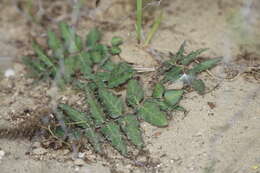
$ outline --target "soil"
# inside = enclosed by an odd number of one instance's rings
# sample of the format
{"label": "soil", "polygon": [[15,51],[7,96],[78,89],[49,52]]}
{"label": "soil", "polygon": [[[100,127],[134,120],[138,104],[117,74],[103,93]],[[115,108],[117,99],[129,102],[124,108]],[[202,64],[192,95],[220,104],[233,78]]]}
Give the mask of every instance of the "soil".
{"label": "soil", "polygon": [[[243,45],[240,39],[241,34],[231,28],[228,22],[228,16],[241,9],[246,3],[242,0],[220,0],[214,1],[202,0],[194,2],[193,0],[163,0],[160,7],[165,12],[162,25],[147,49],[141,48],[136,43],[134,21],[134,4],[129,1],[115,0],[98,2],[93,0],[86,4],[86,10],[83,17],[77,22],[79,33],[85,34],[92,26],[98,26],[104,31],[104,43],[115,35],[122,36],[125,40],[122,50],[121,58],[139,67],[156,68],[160,52],[176,52],[183,41],[187,41],[187,51],[207,47],[211,49],[202,55],[208,57],[224,56],[224,62],[211,71],[210,75],[206,73],[201,75],[210,91],[207,95],[201,96],[194,92],[187,94],[180,104],[188,110],[188,113],[176,113],[167,128],[157,128],[145,123],[142,124],[147,153],[141,156],[134,162],[121,156],[115,151],[108,147],[107,151],[112,157],[108,159],[97,156],[90,151],[84,151],[83,164],[75,158],[75,153],[64,149],[57,151],[50,148],[46,150],[40,146],[36,138],[29,141],[22,136],[17,136],[11,139],[0,139],[0,151],[4,152],[4,156],[0,156],[0,173],[22,173],[43,172],[56,173],[60,172],[105,173],[140,173],[144,172],[177,173],[256,173],[260,172],[260,97],[259,74],[260,61],[259,57],[259,39]],[[48,114],[56,100],[64,99],[71,103],[81,103],[81,97],[72,91],[68,91],[61,96],[57,95],[56,89],[45,83],[36,83],[28,77],[24,66],[21,62],[22,56],[31,53],[30,40],[34,38],[43,42],[46,25],[55,29],[55,22],[47,20],[42,23],[43,27],[32,22],[8,0],[2,0],[0,7],[0,73],[9,68],[14,69],[15,75],[7,78],[2,74],[0,78],[0,129],[12,127],[28,116],[36,116],[44,112]],[[260,34],[254,31],[260,28],[259,2],[254,0],[252,10],[252,17],[256,20],[252,25],[252,38],[259,38]],[[67,19],[70,11],[63,7],[57,15],[54,6],[48,13],[49,17],[57,16],[54,21]],[[157,12],[155,7],[145,12],[145,32],[152,23],[153,11]],[[60,4],[56,0],[54,4]],[[45,17],[39,18],[44,21]]]}

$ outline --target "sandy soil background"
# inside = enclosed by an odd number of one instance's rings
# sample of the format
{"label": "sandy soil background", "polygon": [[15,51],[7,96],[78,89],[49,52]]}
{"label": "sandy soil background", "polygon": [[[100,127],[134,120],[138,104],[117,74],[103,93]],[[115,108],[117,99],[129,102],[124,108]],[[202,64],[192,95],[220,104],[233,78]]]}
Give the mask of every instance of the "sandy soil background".
{"label": "sandy soil background", "polygon": [[[187,114],[177,113],[167,128],[157,128],[144,123],[142,126],[145,142],[150,153],[152,164],[133,167],[131,162],[112,152],[114,160],[109,162],[87,151],[86,156],[92,161],[83,163],[71,159],[74,154],[67,151],[55,151],[42,149],[37,142],[18,139],[12,140],[0,139],[0,167],[0,173],[31,173],[35,172],[48,173],[68,172],[97,173],[131,173],[153,172],[168,173],[260,173],[260,82],[252,77],[245,78],[244,73],[233,80],[226,80],[203,74],[209,88],[212,88],[218,84],[217,88],[204,96],[200,96],[195,93],[188,93],[180,104],[188,110]],[[260,46],[260,42],[256,39],[250,44],[241,48],[241,34],[235,29],[234,31],[228,22],[228,16],[240,10],[246,4],[241,0],[220,0],[216,1],[202,0],[197,1],[189,0],[164,0],[161,5],[165,15],[162,26],[150,45],[150,50],[158,50],[162,52],[176,51],[184,39],[188,41],[188,50],[207,47],[211,49],[203,55],[212,57],[221,56],[225,57],[223,64],[214,69],[212,73],[218,76],[227,76],[223,71],[225,66],[229,65],[236,70],[242,72],[238,67],[244,69],[248,67],[245,63],[240,64],[234,60],[245,49],[257,54]],[[28,110],[34,112],[50,103],[49,96],[51,92],[45,84],[32,85],[33,81],[25,77],[26,73],[24,66],[20,63],[21,55],[26,51],[30,51],[29,36],[39,32],[45,33],[42,29],[29,27],[25,17],[20,14],[11,2],[7,1],[0,1],[0,67],[2,72],[11,66],[15,71],[15,76],[9,78],[1,77],[0,84],[0,128],[10,127],[14,116]],[[126,40],[123,46],[122,58],[139,66],[150,67],[156,66],[156,62],[152,56],[136,46],[134,34],[134,18],[125,16],[133,11],[132,1],[121,3],[117,0],[110,2],[101,0],[97,8],[91,7],[92,17],[96,20],[79,20],[79,33],[86,33],[93,25],[100,26],[105,32],[105,40],[109,40],[114,35],[122,36]],[[260,38],[259,30],[260,26],[260,3],[254,0],[250,18],[254,18],[251,28],[252,32],[251,38]],[[140,157],[138,161],[147,161],[147,157]],[[254,61],[254,65],[260,65],[260,59]],[[145,14],[149,17],[150,11]],[[146,27],[150,24],[148,19]]]}

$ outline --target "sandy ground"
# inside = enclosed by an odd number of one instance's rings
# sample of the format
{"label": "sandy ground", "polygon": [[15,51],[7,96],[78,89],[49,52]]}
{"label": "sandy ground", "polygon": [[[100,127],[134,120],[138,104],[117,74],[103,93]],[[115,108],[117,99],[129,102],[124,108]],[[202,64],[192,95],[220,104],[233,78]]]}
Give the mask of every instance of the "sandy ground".
{"label": "sandy ground", "polygon": [[[180,104],[188,110],[188,114],[177,113],[167,128],[156,128],[144,123],[142,127],[144,132],[144,139],[151,156],[158,164],[148,169],[143,166],[133,168],[126,160],[119,156],[114,157],[115,161],[114,165],[101,158],[96,158],[90,163],[86,163],[81,167],[76,166],[72,159],[68,159],[73,154],[62,151],[49,151],[51,157],[35,157],[27,154],[35,143],[20,139],[14,140],[0,139],[0,150],[6,152],[0,161],[0,173],[23,173],[44,172],[55,173],[61,172],[104,173],[109,172],[122,173],[135,172],[133,173],[150,172],[173,173],[260,173],[260,90],[259,81],[252,79],[247,81],[242,75],[232,81],[213,78],[207,75],[202,75],[210,87],[220,84],[215,90],[204,96],[200,96],[195,93],[188,93]],[[163,52],[176,51],[184,39],[188,41],[188,50],[204,47],[211,49],[203,55],[212,57],[225,55],[225,62],[230,64],[241,50],[239,35],[234,35],[227,21],[227,17],[234,11],[241,8],[243,4],[241,0],[226,1],[222,0],[216,1],[200,0],[195,3],[191,0],[171,0],[163,7],[165,14],[162,26],[150,45],[151,50],[156,49]],[[48,92],[45,85],[32,86],[32,80],[24,77],[26,73],[23,66],[19,63],[19,51],[26,48],[28,40],[27,36],[28,30],[24,19],[20,16],[12,5],[7,3],[4,9],[0,7],[0,67],[2,71],[10,67],[14,68],[16,75],[11,78],[1,77],[0,86],[0,127],[10,126],[10,117],[20,113],[27,109],[35,111],[44,104],[48,104]],[[122,58],[139,66],[154,67],[156,64],[152,56],[136,47],[133,35],[134,29],[132,20],[123,18],[126,11],[131,9],[130,5],[114,3],[110,8],[119,9],[115,15],[113,10],[105,10],[104,14],[95,13],[98,20],[107,20],[120,22],[119,28],[105,34],[107,39],[116,34],[125,38],[126,42],[123,46]],[[84,32],[85,28],[89,28],[93,22],[87,21],[80,21],[80,32]],[[212,71],[215,75],[223,76],[223,64]],[[255,15],[256,21],[252,26],[252,30],[260,27],[260,16]],[[253,13],[259,11],[259,4],[255,3]],[[106,8],[106,2],[100,2],[100,8]],[[10,63],[7,59],[10,58],[15,58],[15,63]],[[256,50],[257,46],[247,47],[251,50]],[[252,36],[260,38],[258,32]]]}

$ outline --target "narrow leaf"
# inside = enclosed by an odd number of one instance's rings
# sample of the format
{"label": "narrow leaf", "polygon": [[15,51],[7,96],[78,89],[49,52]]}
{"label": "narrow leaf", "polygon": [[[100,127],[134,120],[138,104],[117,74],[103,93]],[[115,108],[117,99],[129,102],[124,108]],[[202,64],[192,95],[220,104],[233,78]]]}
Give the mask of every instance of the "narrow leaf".
{"label": "narrow leaf", "polygon": [[68,50],[70,53],[74,53],[80,51],[80,50],[82,47],[82,41],[81,41],[79,36],[77,36],[75,30],[72,28],[67,24],[63,22],[62,21],[59,25],[60,30],[62,38],[65,40],[65,45],[66,45]]}
{"label": "narrow leaf", "polygon": [[127,91],[127,97],[126,95],[127,102],[130,106],[134,107],[140,104],[140,103],[143,99],[144,97],[144,93],[143,89],[139,83],[138,81],[133,79],[128,82]]}
{"label": "narrow leaf", "polygon": [[168,125],[168,121],[164,112],[160,111],[160,110],[157,104],[152,102],[146,101],[143,106],[138,111],[138,116],[144,120],[145,121],[155,126],[162,127],[164,127]]}
{"label": "narrow leaf", "polygon": [[199,55],[204,52],[208,50],[208,48],[203,48],[205,49],[201,49],[194,51],[193,51],[189,54],[182,60],[181,61],[180,63],[183,65],[188,65],[189,64],[197,58],[198,58]]}
{"label": "narrow leaf", "polygon": [[190,70],[189,69],[188,74],[196,74],[209,69],[217,65],[222,59],[223,58],[216,58],[212,59],[206,60],[197,65]]}
{"label": "narrow leaf", "polygon": [[176,61],[177,63],[177,61],[182,59],[184,55],[186,43],[186,41],[184,41],[181,45],[177,53],[171,57],[173,63],[174,62],[175,63]]}
{"label": "narrow leaf", "polygon": [[51,67],[55,69],[56,69],[54,64],[53,63],[49,58],[43,51],[36,43],[32,43],[34,44],[32,45],[35,52],[38,56],[39,59],[45,64],[49,67]]}
{"label": "narrow leaf", "polygon": [[101,40],[101,36],[102,36],[100,31],[96,28],[92,28],[94,29],[91,29],[87,36],[86,40],[87,42],[87,46],[93,48],[97,42]]}
{"label": "narrow leaf", "polygon": [[107,139],[111,142],[112,146],[116,149],[123,155],[127,155],[127,147],[124,140],[123,139],[122,134],[118,125],[113,122],[109,122],[105,127],[101,128],[101,131]]}
{"label": "narrow leaf", "polygon": [[57,55],[62,53],[62,46],[61,41],[53,31],[49,30],[48,33],[48,43],[49,47],[53,50],[54,54]]}

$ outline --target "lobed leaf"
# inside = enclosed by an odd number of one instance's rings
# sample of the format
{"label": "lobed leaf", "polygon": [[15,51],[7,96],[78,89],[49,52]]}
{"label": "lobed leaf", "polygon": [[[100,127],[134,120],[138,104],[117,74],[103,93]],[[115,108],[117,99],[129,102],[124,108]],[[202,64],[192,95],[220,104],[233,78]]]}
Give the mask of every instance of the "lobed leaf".
{"label": "lobed leaf", "polygon": [[68,105],[64,104],[60,104],[59,103],[58,108],[61,110],[66,113],[67,116],[73,121],[77,123],[77,126],[79,126],[83,128],[91,128],[92,125],[93,127],[93,123],[91,119],[91,118],[84,113],[77,110],[73,108]]}
{"label": "lobed leaf", "polygon": [[118,123],[119,122],[121,128],[126,135],[129,140],[139,149],[143,148],[144,144],[143,140],[142,139],[142,135],[140,129],[140,123],[134,115],[128,115],[124,117],[120,119],[119,119]]}
{"label": "lobed leaf", "polygon": [[101,106],[96,99],[89,88],[86,86],[85,88],[86,98],[87,96],[86,101],[89,106],[89,109],[91,117],[95,120],[95,124],[98,126],[99,126],[105,122],[105,115]]}
{"label": "lobed leaf", "polygon": [[132,77],[134,73],[134,71],[128,64],[124,63],[120,63],[118,64],[117,64],[115,68],[111,71],[111,76],[109,80],[108,81],[108,86],[109,88],[113,88],[125,83],[127,81],[131,78],[132,78]]}
{"label": "lobed leaf", "polygon": [[126,98],[127,102],[130,106],[134,107],[140,104],[140,103],[143,99],[144,97],[144,93],[143,89],[137,80],[132,79],[132,80],[129,81],[127,87],[127,94]]}
{"label": "lobed leaf", "polygon": [[112,146],[119,151],[122,155],[126,156],[127,154],[127,147],[124,140],[123,139],[122,134],[119,127],[116,123],[112,122],[110,122],[106,124],[107,125],[103,127],[102,126],[101,131],[106,138],[110,141]]}
{"label": "lobed leaf", "polygon": [[69,53],[72,53],[79,52],[83,46],[82,44],[83,44],[79,36],[77,36],[75,30],[72,28],[67,24],[63,22],[62,21],[59,25],[60,30],[62,38],[64,39],[67,50],[68,48]]}
{"label": "lobed leaf", "polygon": [[91,128],[87,128],[89,129],[85,129],[83,134],[87,137],[89,143],[93,146],[94,150],[98,153],[102,153],[103,149],[102,150],[102,145],[101,145],[103,140],[100,134],[96,132]]}
{"label": "lobed leaf", "polygon": [[123,102],[120,98],[116,96],[110,91],[104,88],[99,87],[98,92],[99,97],[105,108],[111,118],[117,118],[123,114],[123,107],[124,103]]}
{"label": "lobed leaf", "polygon": [[144,120],[145,121],[155,126],[162,127],[164,127],[168,125],[168,121],[164,112],[160,111],[160,110],[157,104],[149,101],[145,101],[145,102],[142,107],[138,110],[138,116]]}

